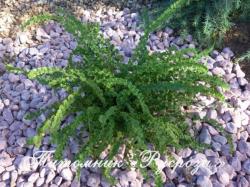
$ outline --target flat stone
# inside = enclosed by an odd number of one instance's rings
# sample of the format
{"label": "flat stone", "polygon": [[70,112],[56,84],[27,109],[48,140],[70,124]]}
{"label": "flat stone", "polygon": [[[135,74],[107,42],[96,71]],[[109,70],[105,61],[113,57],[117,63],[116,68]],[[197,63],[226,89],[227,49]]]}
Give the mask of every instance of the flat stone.
{"label": "flat stone", "polygon": [[36,134],[36,133],[35,129],[31,128],[27,128],[26,133],[25,135],[29,138],[35,136]]}
{"label": "flat stone", "polygon": [[5,121],[4,120],[4,119],[0,117],[0,130],[7,129],[9,126],[7,122]]}
{"label": "flat stone", "polygon": [[228,82],[232,79],[236,77],[237,76],[233,73],[229,73],[231,74],[225,74],[225,76],[224,77],[227,82]]}
{"label": "flat stone", "polygon": [[19,36],[19,40],[21,44],[23,44],[27,43],[28,39],[28,37],[26,33],[20,33]]}
{"label": "flat stone", "polygon": [[248,155],[249,157],[250,155],[250,143],[243,140],[240,140],[237,145],[238,150],[242,153],[244,154],[244,153]]}
{"label": "flat stone", "polygon": [[189,157],[192,153],[192,150],[189,148],[184,148],[186,149],[181,149],[178,154],[181,158],[185,158]]}
{"label": "flat stone", "polygon": [[224,172],[226,171],[221,170],[217,172],[217,176],[219,180],[222,184],[227,185],[229,184],[230,180],[228,173]]}
{"label": "flat stone", "polygon": [[37,173],[33,173],[29,176],[28,181],[33,183],[37,182],[36,181],[39,177],[39,173],[35,172]]}
{"label": "flat stone", "polygon": [[[15,170],[11,172],[11,185],[14,186],[16,183],[16,181],[18,177],[18,172]],[[12,185],[12,184],[13,184],[14,185]]]}
{"label": "flat stone", "polygon": [[42,187],[45,182],[45,178],[41,177],[39,178],[38,178],[36,182],[36,186],[40,187],[41,185]]}
{"label": "flat stone", "polygon": [[56,175],[56,174],[53,170],[49,170],[48,175],[47,175],[45,183],[47,184],[51,182],[54,178]]}
{"label": "flat stone", "polygon": [[81,185],[80,186],[80,181],[79,180],[75,178],[72,182],[70,186],[71,187],[80,187]]}
{"label": "flat stone", "polygon": [[218,152],[216,152],[211,149],[206,149],[204,152],[207,157],[219,157],[219,156]]}
{"label": "flat stone", "polygon": [[231,122],[230,122],[226,124],[225,130],[230,133],[234,134],[237,133],[237,128],[235,124]]}
{"label": "flat stone", "polygon": [[213,136],[219,134],[217,130],[212,126],[208,125],[207,127],[209,131],[209,133]]}
{"label": "flat stone", "polygon": [[3,112],[3,116],[4,120],[8,122],[8,124],[11,124],[14,120],[12,113],[10,109],[4,109]]}
{"label": "flat stone", "polygon": [[248,82],[245,78],[241,77],[239,77],[238,80],[239,85],[244,86],[248,84]]}
{"label": "flat stone", "polygon": [[63,179],[63,178],[59,176],[58,176],[54,179],[54,183],[59,186],[61,183]]}
{"label": "flat stone", "polygon": [[219,67],[215,67],[212,71],[213,74],[219,76],[221,76],[225,75],[225,71],[221,68]]}
{"label": "flat stone", "polygon": [[231,88],[234,89],[239,89],[240,87],[239,82],[238,84],[237,78],[234,78],[229,81],[230,85]]}
{"label": "flat stone", "polygon": [[219,135],[215,135],[214,137],[213,135],[213,139],[217,142],[223,145],[225,145],[227,143],[227,139],[223,136]]}
{"label": "flat stone", "polygon": [[36,48],[30,48],[29,50],[29,54],[32,56],[38,55],[39,54],[39,50]]}
{"label": "flat stone", "polygon": [[240,64],[236,64],[234,68],[234,69],[236,73],[237,78],[244,77],[245,77],[245,74],[241,69],[239,65]]}
{"label": "flat stone", "polygon": [[90,174],[87,182],[87,185],[91,187],[98,187],[100,184],[100,176],[96,174]]}
{"label": "flat stone", "polygon": [[41,28],[37,28],[36,33],[36,38],[39,40],[46,39],[50,39],[50,36]]}
{"label": "flat stone", "polygon": [[[243,111],[247,110],[250,105],[250,100],[245,100],[247,101],[240,102],[240,107]],[[241,117],[242,119],[242,116]],[[247,117],[248,117],[248,116],[247,115]]]}
{"label": "flat stone", "polygon": [[198,176],[196,183],[198,186],[205,187],[213,187],[212,183],[209,178],[210,177],[202,176]]}
{"label": "flat stone", "polygon": [[34,83],[30,80],[28,79],[27,79],[23,80],[23,81],[25,88],[26,89],[30,89],[28,88],[34,87]]}
{"label": "flat stone", "polygon": [[0,167],[0,174],[2,174],[5,170],[5,168],[1,166]]}
{"label": "flat stone", "polygon": [[223,56],[222,55],[218,55],[215,60],[218,62],[220,61],[224,61],[225,60]]}
{"label": "flat stone", "polygon": [[244,171],[249,175],[250,173],[250,159],[246,159],[248,160],[244,161],[243,166]]}
{"label": "flat stone", "polygon": [[213,142],[212,144],[212,148],[216,151],[221,151],[221,144],[217,142]]}
{"label": "flat stone", "polygon": [[199,136],[199,140],[201,143],[210,144],[211,142],[211,134],[210,136],[209,132],[207,128],[203,128]]}
{"label": "flat stone", "polygon": [[4,181],[10,179],[10,172],[4,172],[2,175],[2,180]]}
{"label": "flat stone", "polygon": [[0,153],[0,166],[5,167],[11,166],[12,164],[12,160],[13,160],[8,153],[7,153],[3,151],[3,152]]}
{"label": "flat stone", "polygon": [[217,111],[212,109],[210,109],[209,111],[208,109],[207,116],[208,118],[213,119],[217,119]]}
{"label": "flat stone", "polygon": [[5,51],[6,49],[6,47],[2,44],[0,42],[0,51]]}
{"label": "flat stone", "polygon": [[230,162],[231,166],[235,169],[234,170],[239,172],[241,169],[241,162],[237,157],[233,157]]}
{"label": "flat stone", "polygon": [[245,88],[246,88],[247,91],[250,91],[250,83],[248,83]]}
{"label": "flat stone", "polygon": [[231,121],[232,119],[231,113],[228,111],[226,111],[222,116],[222,118],[226,123]]}
{"label": "flat stone", "polygon": [[243,176],[238,176],[241,178],[237,181],[240,181],[238,182],[239,184],[238,185],[242,187],[249,187],[250,185],[249,183],[250,181],[248,180]]}
{"label": "flat stone", "polygon": [[68,168],[64,168],[61,172],[60,174],[62,178],[68,181],[71,181],[73,179],[73,175],[71,170]]}
{"label": "flat stone", "polygon": [[12,73],[10,73],[8,77],[8,78],[11,83],[15,83],[19,81],[20,80],[18,75],[16,75]]}
{"label": "flat stone", "polygon": [[0,137],[0,151],[1,151],[7,148],[7,142],[5,138],[4,137]]}
{"label": "flat stone", "polygon": [[33,183],[29,182],[22,182],[20,186],[21,187],[33,187]]}
{"label": "flat stone", "polygon": [[17,167],[20,172],[27,172],[31,171],[30,165],[31,161],[31,158],[28,156],[23,156],[23,157],[16,159],[15,164],[16,162]]}

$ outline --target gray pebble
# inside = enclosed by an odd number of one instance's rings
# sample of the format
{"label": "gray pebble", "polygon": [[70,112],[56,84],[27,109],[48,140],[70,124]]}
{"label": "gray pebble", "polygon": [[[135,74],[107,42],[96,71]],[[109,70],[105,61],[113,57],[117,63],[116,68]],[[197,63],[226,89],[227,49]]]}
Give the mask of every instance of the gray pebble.
{"label": "gray pebble", "polygon": [[250,173],[250,159],[246,159],[248,160],[244,161],[243,166],[244,171],[249,175]]}
{"label": "gray pebble", "polygon": [[98,187],[100,184],[100,179],[99,175],[95,174],[90,174],[88,178],[87,185],[91,187]]}
{"label": "gray pebble", "polygon": [[231,122],[230,122],[226,124],[225,130],[230,133],[234,133],[232,134],[237,133],[237,128],[235,124]]}
{"label": "gray pebble", "polygon": [[207,128],[203,128],[199,136],[199,140],[201,143],[210,144],[211,142],[211,134],[210,136],[209,132]]}
{"label": "gray pebble", "polygon": [[212,183],[209,178],[210,177],[202,176],[198,176],[196,183],[198,186],[203,187],[203,186],[206,187],[213,187]]}

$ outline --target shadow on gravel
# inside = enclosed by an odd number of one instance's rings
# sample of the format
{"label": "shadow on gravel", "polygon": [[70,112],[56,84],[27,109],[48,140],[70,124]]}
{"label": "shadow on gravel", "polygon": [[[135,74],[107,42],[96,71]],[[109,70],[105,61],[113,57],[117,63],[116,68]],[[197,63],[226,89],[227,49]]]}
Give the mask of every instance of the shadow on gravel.
{"label": "shadow on gravel", "polygon": [[[250,22],[246,23],[239,23],[235,25],[232,29],[227,35],[225,39],[225,46],[229,46],[235,54],[237,58],[238,57],[241,56],[249,50],[250,50]],[[240,63],[242,69],[246,74],[246,78],[249,82],[250,80],[250,60],[246,60]]]}

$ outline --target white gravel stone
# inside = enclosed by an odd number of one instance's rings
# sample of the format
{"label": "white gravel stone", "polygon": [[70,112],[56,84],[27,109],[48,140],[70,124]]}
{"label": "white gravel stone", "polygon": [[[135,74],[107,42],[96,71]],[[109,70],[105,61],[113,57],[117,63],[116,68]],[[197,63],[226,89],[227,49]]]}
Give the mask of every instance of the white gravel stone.
{"label": "white gravel stone", "polygon": [[20,33],[19,36],[19,40],[21,44],[23,44],[27,43],[28,39],[27,33]]}
{"label": "white gravel stone", "polygon": [[236,64],[234,68],[234,69],[236,73],[237,78],[240,78],[245,77],[245,74],[241,69],[239,65],[240,64]]}
{"label": "white gravel stone", "polygon": [[29,176],[28,181],[33,183],[37,182],[36,181],[39,177],[39,173],[35,172],[37,173],[33,173]]}
{"label": "white gravel stone", "polygon": [[217,176],[219,180],[222,184],[227,185],[229,184],[230,180],[228,173],[227,173],[224,171],[219,171],[218,173],[217,171]]}
{"label": "white gravel stone", "polygon": [[38,49],[36,48],[30,48],[29,50],[29,54],[32,56],[38,55],[39,53]]}
{"label": "white gravel stone", "polygon": [[20,187],[33,187],[33,183],[29,182],[22,182],[20,185]]}
{"label": "white gravel stone", "polygon": [[208,118],[213,119],[217,119],[217,111],[212,109],[210,110],[208,110],[207,115]]}
{"label": "white gravel stone", "polygon": [[36,182],[36,186],[40,187],[41,186],[45,183],[45,178],[38,178]]}
{"label": "white gravel stone", "polygon": [[51,182],[53,180],[56,175],[54,171],[53,170],[49,170],[48,174],[45,179],[46,179],[45,183],[47,184]]}
{"label": "white gravel stone", "polygon": [[1,166],[0,167],[0,174],[2,174],[5,170],[5,168]]}
{"label": "white gravel stone", "polygon": [[10,173],[8,172],[4,172],[2,175],[2,180],[4,181],[10,179]]}
{"label": "white gravel stone", "polygon": [[71,170],[68,168],[64,168],[61,172],[60,174],[62,178],[68,181],[71,181],[73,179],[73,175]]}
{"label": "white gravel stone", "polygon": [[212,72],[214,75],[221,76],[225,75],[225,72],[222,68],[218,67],[214,67],[216,68],[212,69]]}

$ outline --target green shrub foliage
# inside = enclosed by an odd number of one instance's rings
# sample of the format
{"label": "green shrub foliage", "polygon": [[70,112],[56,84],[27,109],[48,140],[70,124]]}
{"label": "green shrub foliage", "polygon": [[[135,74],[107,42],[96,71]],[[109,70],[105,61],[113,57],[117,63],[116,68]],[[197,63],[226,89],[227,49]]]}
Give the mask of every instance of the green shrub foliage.
{"label": "green shrub foliage", "polygon": [[[233,24],[237,22],[246,22],[246,24],[249,24],[250,12],[250,0],[186,0],[186,6],[181,9],[180,11],[176,12],[172,19],[167,20],[169,25],[178,29],[185,33],[191,33],[205,46],[216,44],[216,45],[220,45],[225,35],[230,29]],[[168,7],[171,2],[175,2],[177,0],[170,0],[166,1],[161,0],[163,1],[159,1],[161,6],[162,7]],[[164,8],[156,8],[155,12],[161,12]],[[162,6],[162,3],[166,5]]]}
{"label": "green shrub foliage", "polygon": [[[73,16],[61,13],[55,15],[45,14],[37,16],[26,22],[25,26],[53,19],[60,23],[68,32],[72,33],[78,43],[77,47],[72,53],[69,59],[69,65],[65,68],[43,67],[26,72],[28,78],[34,79],[55,89],[65,89],[69,95],[63,101],[52,106],[54,110],[50,110],[50,114],[45,122],[37,131],[37,135],[30,141],[39,147],[45,134],[51,134],[53,144],[57,144],[56,155],[60,159],[63,151],[68,144],[71,137],[77,139],[81,147],[75,158],[83,162],[88,156],[97,158],[103,150],[109,147],[109,158],[113,158],[121,145],[126,145],[125,160],[129,158],[131,151],[136,159],[140,150],[146,149],[149,144],[162,153],[169,147],[181,148],[185,147],[202,148],[188,132],[188,126],[185,122],[185,115],[181,110],[183,106],[187,106],[191,104],[197,93],[223,99],[223,95],[217,91],[217,86],[224,87],[228,86],[220,78],[209,75],[206,66],[197,63],[202,54],[197,52],[193,49],[178,51],[170,49],[165,52],[149,54],[145,47],[149,34],[161,26],[162,21],[168,17],[185,4],[184,0],[175,3],[160,17],[146,27],[145,33],[128,64],[122,63],[122,58],[114,47],[100,34],[98,25],[93,23],[82,23]],[[68,115],[75,115],[74,121],[65,126],[60,126]],[[88,139],[85,143],[79,136],[83,131],[87,131],[89,135]],[[81,63],[75,63],[72,59],[73,55],[80,55],[83,59]],[[184,55],[188,52],[192,52],[195,56],[188,58]]]}

